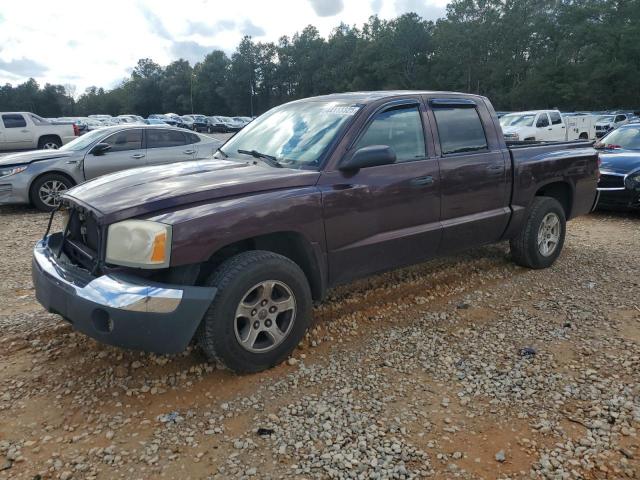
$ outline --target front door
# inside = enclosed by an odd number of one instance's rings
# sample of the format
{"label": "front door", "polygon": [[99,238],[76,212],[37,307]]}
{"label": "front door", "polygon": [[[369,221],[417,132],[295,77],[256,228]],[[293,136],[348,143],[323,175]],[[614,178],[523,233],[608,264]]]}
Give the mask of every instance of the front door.
{"label": "front door", "polygon": [[100,142],[109,144],[111,148],[103,154],[97,155],[89,153],[85,156],[84,163],[85,179],[90,179],[114,172],[131,168],[146,166],[146,149],[143,148],[142,129],[124,129],[109,136]]}
{"label": "front door", "polygon": [[466,99],[432,99],[430,103],[438,138],[437,147],[440,154],[442,239],[439,253],[450,253],[471,247],[497,241],[503,233],[510,217],[509,196],[505,158],[508,154],[495,134],[495,127],[485,106]]}
{"label": "front door", "polygon": [[34,147],[34,132],[29,128],[23,115],[21,114],[2,114],[2,120],[4,128],[4,148],[7,150],[16,150],[32,148]]}
{"label": "front door", "polygon": [[439,219],[440,206],[438,161],[428,151],[423,125],[423,105],[415,99],[383,107],[372,117],[345,156],[349,156],[359,148],[374,145],[387,145],[395,151],[396,163],[365,168],[354,172],[332,171],[324,172],[318,184],[322,192],[329,268],[330,285],[343,283],[355,278],[424,260],[436,254],[440,236]]}

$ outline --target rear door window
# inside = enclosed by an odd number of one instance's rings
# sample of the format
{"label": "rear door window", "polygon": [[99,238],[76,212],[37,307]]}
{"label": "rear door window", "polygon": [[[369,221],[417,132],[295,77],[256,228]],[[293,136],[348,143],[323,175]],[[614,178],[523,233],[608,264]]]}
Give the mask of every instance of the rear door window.
{"label": "rear door window", "polygon": [[468,152],[483,151],[488,150],[488,145],[484,129],[480,117],[475,107],[434,107],[433,111],[436,121],[442,154],[452,154]]}
{"label": "rear door window", "polygon": [[549,121],[548,117],[546,113],[543,113],[539,115],[536,125],[536,127],[540,128],[549,126]]}
{"label": "rear door window", "polygon": [[184,133],[178,131],[161,129],[147,129],[147,148],[167,148],[185,145],[187,143],[185,137]]}
{"label": "rear door window", "polygon": [[22,114],[5,114],[1,116],[5,128],[21,128],[26,127],[26,122]]}
{"label": "rear door window", "polygon": [[551,124],[553,125],[557,125],[562,123],[562,119],[559,113],[557,112],[550,112],[549,115],[551,120]]}
{"label": "rear door window", "polygon": [[417,105],[408,107],[395,108],[378,113],[356,144],[356,149],[374,145],[385,145],[390,147],[396,152],[396,162],[406,162],[425,158],[426,154],[424,136],[421,118]]}

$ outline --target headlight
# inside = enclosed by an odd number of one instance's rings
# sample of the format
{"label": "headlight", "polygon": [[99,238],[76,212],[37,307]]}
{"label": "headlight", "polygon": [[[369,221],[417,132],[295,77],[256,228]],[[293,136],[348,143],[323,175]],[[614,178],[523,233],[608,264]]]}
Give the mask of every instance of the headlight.
{"label": "headlight", "polygon": [[23,165],[25,166],[17,166],[13,167],[3,168],[0,167],[0,177],[4,177],[17,174],[27,169],[27,165]]}
{"label": "headlight", "polygon": [[108,226],[106,256],[107,263],[125,266],[153,269],[168,267],[170,261],[172,226],[145,220],[127,220]]}

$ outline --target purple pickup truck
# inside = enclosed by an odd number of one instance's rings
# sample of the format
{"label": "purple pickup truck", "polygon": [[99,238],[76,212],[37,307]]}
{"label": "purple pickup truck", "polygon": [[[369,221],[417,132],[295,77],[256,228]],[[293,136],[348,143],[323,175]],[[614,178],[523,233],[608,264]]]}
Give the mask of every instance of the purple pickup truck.
{"label": "purple pickup truck", "polygon": [[64,230],[46,235],[34,248],[33,277],[37,298],[48,311],[60,314],[78,330],[102,342],[127,348],[166,353],[181,352],[194,340],[207,356],[239,372],[264,370],[286,359],[304,335],[312,316],[312,302],[322,300],[328,289],[354,279],[491,243],[509,239],[514,262],[530,268],[549,268],[560,255],[565,238],[566,220],[591,212],[597,198],[598,155],[588,142],[506,144],[493,108],[487,98],[461,93],[421,91],[387,91],[337,94],[293,101],[266,112],[225,143],[211,159],[135,169],[105,176],[70,189],[63,197]]}

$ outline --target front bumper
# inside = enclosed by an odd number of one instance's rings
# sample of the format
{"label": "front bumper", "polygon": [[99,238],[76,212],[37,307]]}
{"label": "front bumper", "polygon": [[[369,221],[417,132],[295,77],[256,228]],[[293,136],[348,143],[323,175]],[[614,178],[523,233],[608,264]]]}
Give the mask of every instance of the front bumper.
{"label": "front bumper", "polygon": [[0,178],[0,205],[11,204],[26,204],[30,203],[29,194],[29,178],[25,175],[19,174],[4,178]]}
{"label": "front bumper", "polygon": [[623,188],[625,189],[599,190],[599,197],[597,205],[597,208],[608,209],[614,209],[631,210],[640,209],[640,191]]}
{"label": "front bumper", "polygon": [[38,301],[50,312],[60,315],[72,324],[75,329],[103,343],[130,349],[161,353],[179,353],[187,347],[216,293],[215,288],[162,284],[126,274],[112,274],[95,277],[85,270],[71,263],[64,254],[57,256],[57,247],[61,240],[61,233],[56,233],[37,243],[33,251],[32,277]]}

